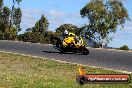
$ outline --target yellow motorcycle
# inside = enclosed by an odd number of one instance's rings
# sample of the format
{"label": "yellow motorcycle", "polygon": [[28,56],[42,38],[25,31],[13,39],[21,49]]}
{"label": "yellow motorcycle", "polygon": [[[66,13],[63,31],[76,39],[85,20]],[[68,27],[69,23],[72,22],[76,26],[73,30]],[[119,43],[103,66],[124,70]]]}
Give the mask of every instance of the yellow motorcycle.
{"label": "yellow motorcycle", "polygon": [[83,53],[81,54],[85,55],[89,54],[89,50],[85,47],[84,42],[84,41],[81,36],[77,36],[73,33],[70,32],[68,35],[64,36],[63,35],[63,39],[61,35],[61,37],[57,37],[56,40],[57,40],[56,45],[54,48],[60,51],[61,51],[61,53],[71,52],[78,53]]}

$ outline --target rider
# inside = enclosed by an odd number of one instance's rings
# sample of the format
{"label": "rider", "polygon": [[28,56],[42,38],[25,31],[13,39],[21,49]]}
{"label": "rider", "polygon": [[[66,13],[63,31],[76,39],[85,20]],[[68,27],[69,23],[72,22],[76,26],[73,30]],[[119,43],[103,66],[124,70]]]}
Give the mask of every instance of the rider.
{"label": "rider", "polygon": [[69,45],[70,45],[73,44],[71,45],[75,44],[75,38],[74,40],[75,34],[71,33],[70,31],[69,33],[64,35],[64,42],[63,40],[64,44],[65,44],[65,43]]}
{"label": "rider", "polygon": [[64,38],[68,37],[69,33],[67,30],[64,30],[61,36],[60,35],[58,39],[57,37],[56,47],[55,45],[54,48],[58,48],[61,44],[61,42],[62,42]]}

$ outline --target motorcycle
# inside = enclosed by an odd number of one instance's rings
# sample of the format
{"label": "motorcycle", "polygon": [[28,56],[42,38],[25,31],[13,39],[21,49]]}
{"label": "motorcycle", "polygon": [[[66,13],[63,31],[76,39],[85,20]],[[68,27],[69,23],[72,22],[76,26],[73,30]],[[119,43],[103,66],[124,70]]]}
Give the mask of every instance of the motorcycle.
{"label": "motorcycle", "polygon": [[89,54],[89,50],[85,47],[83,38],[81,36],[77,36],[73,33],[70,32],[67,36],[63,36],[62,38],[62,36],[54,38],[54,39],[58,41],[56,43],[54,47],[54,48],[58,50],[62,53],[63,53],[63,54],[67,52],[82,53],[84,55],[85,55]]}

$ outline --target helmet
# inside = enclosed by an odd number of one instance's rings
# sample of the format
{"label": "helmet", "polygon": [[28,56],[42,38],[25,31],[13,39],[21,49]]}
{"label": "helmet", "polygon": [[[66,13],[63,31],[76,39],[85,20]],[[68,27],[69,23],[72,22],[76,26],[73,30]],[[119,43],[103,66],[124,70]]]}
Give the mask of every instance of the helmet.
{"label": "helmet", "polygon": [[65,29],[64,34],[68,34],[70,33],[66,30]]}

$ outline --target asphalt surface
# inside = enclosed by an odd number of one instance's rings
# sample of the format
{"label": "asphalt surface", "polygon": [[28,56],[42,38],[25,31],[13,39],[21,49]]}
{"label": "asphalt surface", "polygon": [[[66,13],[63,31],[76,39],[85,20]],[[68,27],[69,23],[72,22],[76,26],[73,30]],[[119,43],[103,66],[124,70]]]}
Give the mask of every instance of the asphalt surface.
{"label": "asphalt surface", "polygon": [[35,44],[19,42],[5,41],[0,40],[0,51],[4,51],[18,53],[30,55],[42,57],[50,59],[53,59],[75,63],[87,65],[101,67],[111,69],[120,70],[125,71],[132,72],[132,52],[121,51],[109,50],[99,49],[95,49],[89,48],[90,54],[88,55],[82,55],[70,53],[68,54],[60,54],[60,52],[54,49],[52,45],[44,44]]}

